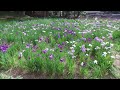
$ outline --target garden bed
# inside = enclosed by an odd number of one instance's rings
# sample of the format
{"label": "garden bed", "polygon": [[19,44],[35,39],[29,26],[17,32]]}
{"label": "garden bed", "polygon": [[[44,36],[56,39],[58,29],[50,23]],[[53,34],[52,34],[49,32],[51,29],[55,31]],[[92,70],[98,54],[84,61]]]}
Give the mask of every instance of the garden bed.
{"label": "garden bed", "polygon": [[[119,44],[120,34],[119,28],[120,20],[96,19],[44,19],[34,18],[36,19],[17,20],[5,21],[4,24],[1,20],[0,23],[0,68],[3,69],[8,70],[12,68],[11,74],[15,77],[18,75],[22,75],[23,78],[57,78],[64,79],[62,78],[77,79],[89,79],[93,78],[94,79],[103,78],[107,76],[111,76],[109,77],[110,79],[112,75],[111,71],[113,64],[115,60],[113,52],[113,50],[118,51],[119,51],[119,47],[120,43]],[[116,47],[113,46],[116,45]]]}

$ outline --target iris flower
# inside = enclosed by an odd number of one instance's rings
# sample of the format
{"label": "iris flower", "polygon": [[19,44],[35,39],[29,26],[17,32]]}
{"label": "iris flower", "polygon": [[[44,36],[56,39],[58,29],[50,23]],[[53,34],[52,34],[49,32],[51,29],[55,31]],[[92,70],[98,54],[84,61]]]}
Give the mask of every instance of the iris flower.
{"label": "iris flower", "polygon": [[0,49],[2,52],[6,52],[8,48],[8,45],[4,44],[5,45],[0,45]]}
{"label": "iris flower", "polygon": [[53,56],[52,53],[49,57],[49,59],[53,59]]}
{"label": "iris flower", "polygon": [[85,44],[84,46],[83,44],[81,48],[82,52],[86,52]]}

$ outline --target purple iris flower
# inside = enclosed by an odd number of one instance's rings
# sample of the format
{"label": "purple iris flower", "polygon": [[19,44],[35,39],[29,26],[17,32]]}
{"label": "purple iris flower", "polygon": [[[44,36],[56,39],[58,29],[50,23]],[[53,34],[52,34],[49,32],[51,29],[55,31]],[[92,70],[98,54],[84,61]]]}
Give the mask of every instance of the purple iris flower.
{"label": "purple iris flower", "polygon": [[65,60],[66,59],[62,58],[61,57],[60,62],[64,62]]}
{"label": "purple iris flower", "polygon": [[26,48],[30,48],[30,44],[28,44],[27,43]]}
{"label": "purple iris flower", "polygon": [[64,32],[68,32],[67,28],[66,30],[65,28]]}
{"label": "purple iris flower", "polygon": [[94,38],[96,39],[94,40],[99,41],[99,38],[97,37]]}
{"label": "purple iris flower", "polygon": [[61,30],[61,28],[56,28],[57,30]]}
{"label": "purple iris flower", "polygon": [[8,49],[4,48],[0,50],[2,50],[2,52],[6,52],[7,50]]}
{"label": "purple iris flower", "polygon": [[76,35],[76,32],[73,32],[72,35]]}
{"label": "purple iris flower", "polygon": [[90,42],[93,40],[90,38],[88,38],[87,41]]}
{"label": "purple iris flower", "polygon": [[5,44],[0,46],[0,49],[2,52],[6,52],[8,48],[8,45]]}
{"label": "purple iris flower", "polygon": [[75,35],[74,34],[76,33],[72,31],[71,34]]}
{"label": "purple iris flower", "polygon": [[33,46],[33,49],[38,49],[38,46]]}
{"label": "purple iris flower", "polygon": [[95,40],[99,42],[103,42],[103,40],[97,37],[95,37]]}
{"label": "purple iris flower", "polygon": [[32,52],[36,52],[36,49],[33,49]]}
{"label": "purple iris flower", "polygon": [[53,56],[52,53],[49,57],[49,59],[53,59]]}
{"label": "purple iris flower", "polygon": [[40,40],[38,41],[43,41],[44,38],[42,37],[38,39]]}
{"label": "purple iris flower", "polygon": [[69,34],[73,34],[74,33],[73,30],[69,30],[68,32]]}
{"label": "purple iris flower", "polygon": [[44,38],[39,38],[40,41],[44,40],[42,39]]}
{"label": "purple iris flower", "polygon": [[61,50],[63,47],[63,46],[59,44],[58,45],[58,46]]}
{"label": "purple iris flower", "polygon": [[46,50],[41,51],[45,54],[46,52],[47,54],[47,50]]}
{"label": "purple iris flower", "polygon": [[64,35],[65,36],[67,36],[66,32]]}
{"label": "purple iris flower", "polygon": [[48,49],[47,47],[46,49],[42,51],[44,54],[47,53]]}
{"label": "purple iris flower", "polygon": [[102,38],[101,40],[100,38],[99,42],[103,42]]}
{"label": "purple iris flower", "polygon": [[67,33],[71,33],[71,30],[67,30]]}
{"label": "purple iris flower", "polygon": [[80,38],[85,41],[86,41],[86,38]]}
{"label": "purple iris flower", "polygon": [[65,42],[62,42],[62,45],[65,45]]}
{"label": "purple iris flower", "polygon": [[62,52],[62,50],[59,51]]}
{"label": "purple iris flower", "polygon": [[34,49],[31,51],[35,52],[36,52],[36,51],[38,48],[38,46],[33,46],[32,48]]}
{"label": "purple iris flower", "polygon": [[84,46],[83,44],[81,48],[82,52],[86,52],[85,44]]}

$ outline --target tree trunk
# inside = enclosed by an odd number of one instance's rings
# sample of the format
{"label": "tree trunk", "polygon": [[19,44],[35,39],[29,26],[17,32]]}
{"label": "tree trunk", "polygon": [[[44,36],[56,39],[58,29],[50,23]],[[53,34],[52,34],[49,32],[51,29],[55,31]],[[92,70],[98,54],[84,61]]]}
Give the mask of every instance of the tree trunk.
{"label": "tree trunk", "polygon": [[17,14],[21,16],[25,16],[25,11],[16,11]]}

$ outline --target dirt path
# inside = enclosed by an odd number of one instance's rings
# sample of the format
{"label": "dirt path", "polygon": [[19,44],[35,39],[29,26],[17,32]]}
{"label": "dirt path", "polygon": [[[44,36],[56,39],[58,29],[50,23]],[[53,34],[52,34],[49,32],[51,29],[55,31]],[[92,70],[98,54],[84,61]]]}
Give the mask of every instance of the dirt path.
{"label": "dirt path", "polygon": [[22,77],[22,79],[47,79],[48,78],[45,74],[37,73],[31,73],[24,70],[16,69],[12,69],[7,72],[8,73],[14,77],[15,78],[18,76]]}
{"label": "dirt path", "polygon": [[114,52],[115,59],[112,67],[111,72],[116,78],[120,79],[120,52]]}

